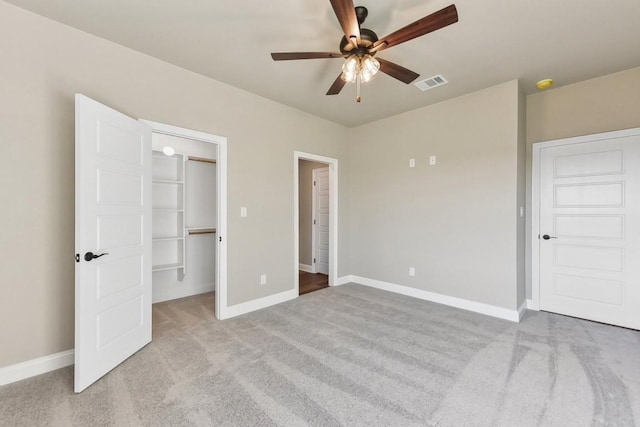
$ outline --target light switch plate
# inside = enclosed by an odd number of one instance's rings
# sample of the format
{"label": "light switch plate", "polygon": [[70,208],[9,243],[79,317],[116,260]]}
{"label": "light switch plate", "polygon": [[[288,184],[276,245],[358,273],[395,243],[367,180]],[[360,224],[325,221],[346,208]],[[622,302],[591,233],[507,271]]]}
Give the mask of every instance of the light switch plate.
{"label": "light switch plate", "polygon": [[429,163],[431,166],[436,165],[436,157],[435,155],[431,155],[429,158]]}
{"label": "light switch plate", "polygon": [[245,207],[241,207],[240,213],[241,217],[247,217],[247,208]]}

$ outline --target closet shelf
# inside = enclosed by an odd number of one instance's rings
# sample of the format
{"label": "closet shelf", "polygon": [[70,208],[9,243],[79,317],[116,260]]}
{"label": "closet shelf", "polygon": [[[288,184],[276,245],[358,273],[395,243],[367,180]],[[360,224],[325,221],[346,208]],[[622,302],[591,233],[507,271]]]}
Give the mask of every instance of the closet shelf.
{"label": "closet shelf", "polygon": [[157,208],[153,208],[152,211],[155,212],[160,212],[175,213],[179,213],[185,211],[182,209],[173,209]]}
{"label": "closet shelf", "polygon": [[185,238],[182,236],[169,236],[165,237],[154,237],[153,236],[152,241],[171,241],[182,240]]}
{"label": "closet shelf", "polygon": [[184,184],[184,181],[171,180],[157,179],[153,179],[152,182],[154,183],[163,184],[167,184],[180,185]]}
{"label": "closet shelf", "polygon": [[152,267],[152,271],[161,271],[177,269],[183,268],[185,266],[181,263],[177,263],[175,264],[171,264],[157,265]]}

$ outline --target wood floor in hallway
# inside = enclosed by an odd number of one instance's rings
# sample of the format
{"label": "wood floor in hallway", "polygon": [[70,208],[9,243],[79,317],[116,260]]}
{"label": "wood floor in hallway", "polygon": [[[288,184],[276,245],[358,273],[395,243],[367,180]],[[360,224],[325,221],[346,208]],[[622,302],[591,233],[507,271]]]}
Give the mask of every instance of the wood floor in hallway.
{"label": "wood floor in hallway", "polygon": [[328,275],[317,273],[315,274],[302,271],[299,271],[299,295],[301,295],[328,287]]}

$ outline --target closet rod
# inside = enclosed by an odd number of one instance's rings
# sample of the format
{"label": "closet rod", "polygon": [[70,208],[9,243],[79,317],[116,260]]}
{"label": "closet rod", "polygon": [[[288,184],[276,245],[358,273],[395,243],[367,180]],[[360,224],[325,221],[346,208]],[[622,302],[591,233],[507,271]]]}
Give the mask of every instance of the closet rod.
{"label": "closet rod", "polygon": [[212,229],[201,229],[187,230],[188,234],[191,235],[210,234],[214,234],[216,233],[216,229],[210,228]]}
{"label": "closet rod", "polygon": [[194,161],[208,163],[216,164],[216,160],[207,158],[192,156],[188,156],[188,160],[190,161]]}

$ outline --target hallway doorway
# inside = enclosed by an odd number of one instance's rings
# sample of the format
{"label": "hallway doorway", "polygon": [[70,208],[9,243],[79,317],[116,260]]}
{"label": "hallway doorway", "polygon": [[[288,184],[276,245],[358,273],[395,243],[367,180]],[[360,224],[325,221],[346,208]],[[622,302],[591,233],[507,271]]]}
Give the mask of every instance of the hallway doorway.
{"label": "hallway doorway", "polygon": [[295,289],[299,295],[333,285],[337,276],[337,259],[338,173],[338,160],[308,153],[294,152],[294,249]]}

